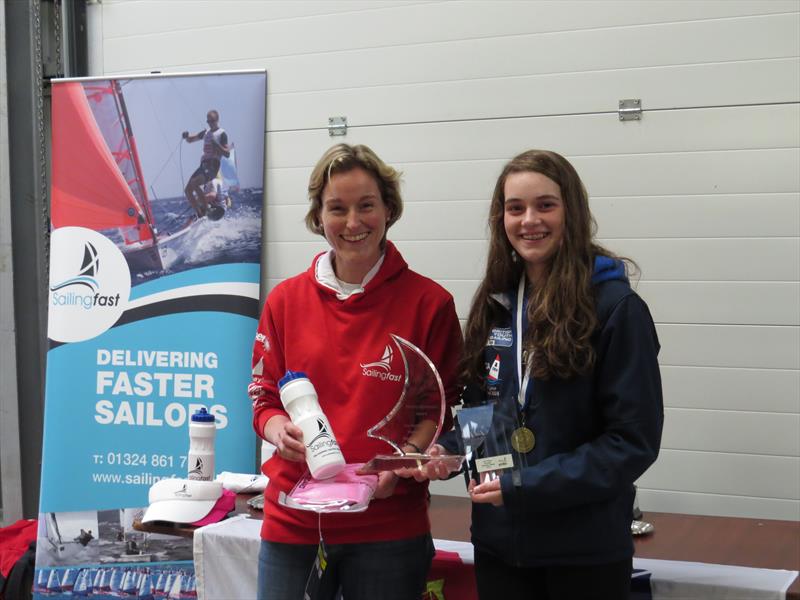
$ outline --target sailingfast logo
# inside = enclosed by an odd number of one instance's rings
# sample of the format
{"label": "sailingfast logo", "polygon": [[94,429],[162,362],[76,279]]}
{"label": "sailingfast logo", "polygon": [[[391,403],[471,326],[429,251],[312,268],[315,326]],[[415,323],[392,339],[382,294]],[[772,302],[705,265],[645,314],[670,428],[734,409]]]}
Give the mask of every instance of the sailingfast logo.
{"label": "sailingfast logo", "polygon": [[191,498],[192,494],[188,492],[187,488],[187,484],[183,484],[183,486],[179,489],[174,492],[174,496],[181,498]]}
{"label": "sailingfast logo", "polygon": [[73,342],[91,339],[107,330],[117,322],[127,306],[131,288],[130,269],[122,252],[109,238],[91,229],[79,227],[63,227],[53,230],[51,237],[51,259],[50,268],[48,338],[61,342]]}
{"label": "sailingfast logo", "polygon": [[[98,253],[94,245],[87,241],[83,249],[83,259],[77,275],[50,286],[52,304],[56,306],[76,305],[88,310],[95,306],[116,306],[120,300],[120,294],[110,295],[99,294],[99,284],[96,278],[100,267]],[[88,295],[83,288],[89,288]]]}
{"label": "sailingfast logo", "polygon": [[338,444],[331,434],[328,430],[326,422],[321,418],[317,418],[318,432],[306,446],[310,452],[315,453],[329,448],[338,447]]}
{"label": "sailingfast logo", "polygon": [[204,468],[204,462],[201,456],[197,456],[193,465],[190,465],[193,467],[188,471],[188,475],[190,478],[194,475],[197,476],[202,476]]}
{"label": "sailingfast logo", "polygon": [[390,345],[387,345],[380,360],[373,362],[364,364],[360,364],[364,376],[376,378],[382,381],[400,381],[401,376],[391,373],[391,363],[393,356],[393,351]]}

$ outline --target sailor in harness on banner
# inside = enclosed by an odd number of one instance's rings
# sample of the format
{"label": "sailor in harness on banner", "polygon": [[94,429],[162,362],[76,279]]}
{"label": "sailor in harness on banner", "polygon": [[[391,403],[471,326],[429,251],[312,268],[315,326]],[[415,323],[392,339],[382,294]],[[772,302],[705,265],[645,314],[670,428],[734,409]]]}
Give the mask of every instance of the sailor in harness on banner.
{"label": "sailor in harness on banner", "polygon": [[227,133],[219,125],[219,112],[213,109],[208,111],[207,118],[208,129],[203,130],[195,134],[191,134],[187,131],[182,131],[182,138],[190,144],[203,139],[203,153],[201,157],[200,165],[191,176],[184,190],[187,200],[194,210],[198,218],[206,215],[212,220],[218,220],[225,211],[214,208],[208,209],[218,204],[210,205],[207,200],[207,195],[204,187],[218,176],[222,156],[228,158],[231,154],[231,146],[229,145]]}

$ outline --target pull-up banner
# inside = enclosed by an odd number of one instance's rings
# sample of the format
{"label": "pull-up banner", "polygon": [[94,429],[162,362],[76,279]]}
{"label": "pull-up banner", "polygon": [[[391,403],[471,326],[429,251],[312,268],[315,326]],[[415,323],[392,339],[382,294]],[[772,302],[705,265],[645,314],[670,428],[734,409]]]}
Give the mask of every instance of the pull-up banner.
{"label": "pull-up banner", "polygon": [[34,593],[41,597],[86,596],[191,597],[194,593],[191,540],[143,533],[132,526],[147,505],[149,487],[161,478],[186,477],[189,416],[202,406],[216,417],[216,471],[253,472],[255,443],[245,389],[249,380],[250,350],[258,316],[264,162],[266,73],[262,72],[54,81],[52,96],[52,218],[45,418],[39,525]]}

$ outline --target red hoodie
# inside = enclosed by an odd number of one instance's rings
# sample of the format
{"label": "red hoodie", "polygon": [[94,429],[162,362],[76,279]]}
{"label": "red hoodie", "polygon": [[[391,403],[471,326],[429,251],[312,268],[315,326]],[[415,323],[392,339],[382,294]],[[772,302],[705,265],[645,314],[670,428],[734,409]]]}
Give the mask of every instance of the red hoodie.
{"label": "red hoodie", "polygon": [[2,583],[3,579],[8,577],[15,564],[29,548],[30,543],[36,540],[37,528],[37,521],[32,519],[30,520],[19,520],[5,528],[0,528],[0,591],[3,587]]}
{"label": "red hoodie", "polygon": [[[253,352],[253,380],[248,390],[254,405],[254,430],[261,436],[267,420],[278,414],[287,415],[280,402],[277,383],[288,369],[305,372],[317,390],[320,402],[348,463],[365,462],[377,454],[393,452],[387,443],[367,437],[366,431],[388,414],[402,391],[404,367],[398,351],[391,355],[387,377],[384,369],[361,367],[381,360],[393,333],[407,340],[423,350],[438,368],[450,406],[458,399],[457,368],[462,350],[462,336],[452,296],[438,284],[410,270],[395,246],[387,241],[384,263],[362,291],[340,301],[334,290],[320,283],[315,276],[317,256],[308,270],[277,285],[268,296],[260,321]],[[401,478],[390,498],[373,500],[366,512],[354,514],[326,514],[322,516],[323,535],[328,543],[350,543],[411,538],[429,532],[430,526],[427,515],[427,485]],[[280,490],[288,493],[307,468],[304,462],[287,461],[275,454],[262,468],[270,480],[266,492],[262,538],[273,542],[314,544],[319,540],[317,514],[283,507],[276,502]],[[443,431],[453,425],[448,412]]]}

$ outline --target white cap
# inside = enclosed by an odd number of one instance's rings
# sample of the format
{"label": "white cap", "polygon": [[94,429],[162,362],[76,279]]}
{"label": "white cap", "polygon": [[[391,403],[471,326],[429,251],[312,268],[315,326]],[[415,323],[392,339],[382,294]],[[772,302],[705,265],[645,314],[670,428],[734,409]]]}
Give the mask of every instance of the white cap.
{"label": "white cap", "polygon": [[211,511],[218,499],[222,496],[223,490],[222,483],[217,481],[204,481],[184,479],[171,478],[161,480],[152,485],[149,491],[149,505],[141,522],[160,521],[167,521],[179,523],[191,523],[202,519]]}

